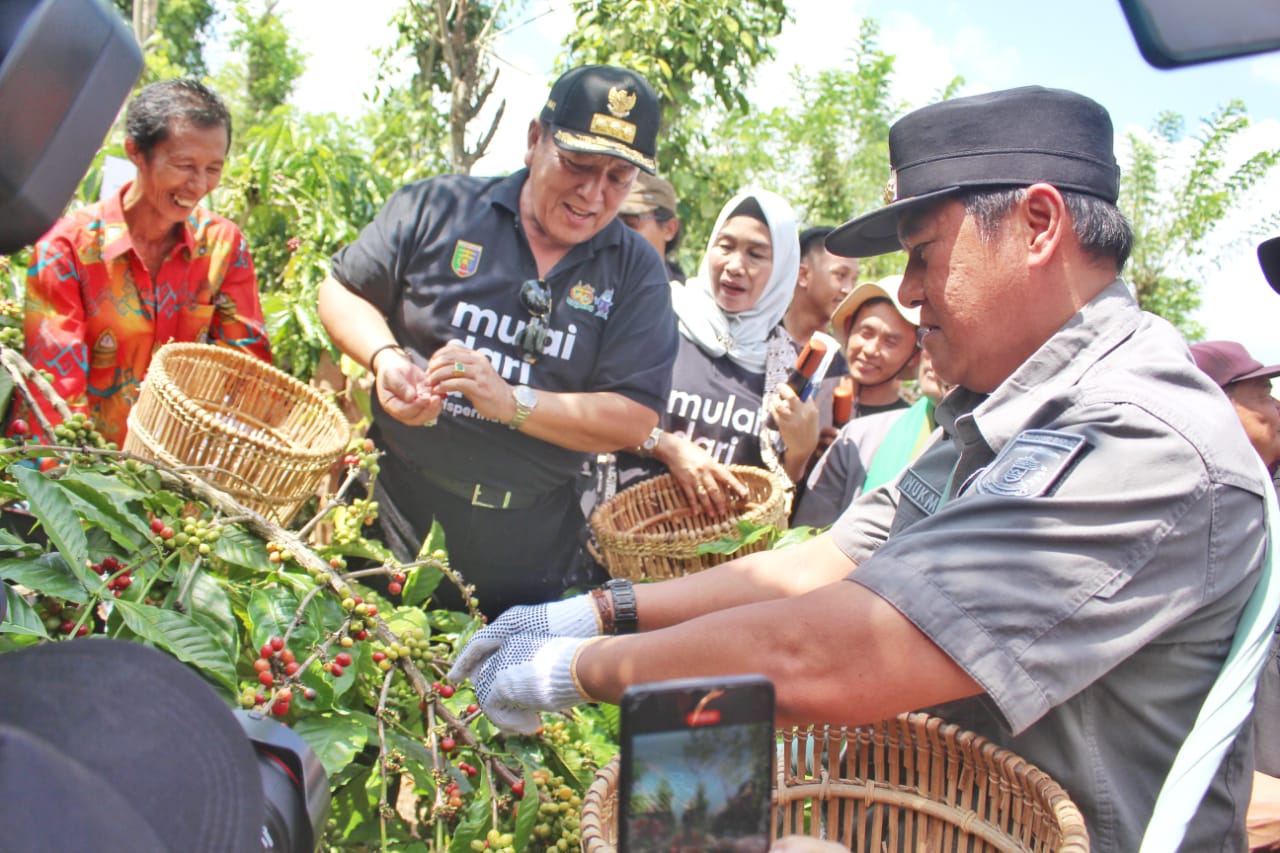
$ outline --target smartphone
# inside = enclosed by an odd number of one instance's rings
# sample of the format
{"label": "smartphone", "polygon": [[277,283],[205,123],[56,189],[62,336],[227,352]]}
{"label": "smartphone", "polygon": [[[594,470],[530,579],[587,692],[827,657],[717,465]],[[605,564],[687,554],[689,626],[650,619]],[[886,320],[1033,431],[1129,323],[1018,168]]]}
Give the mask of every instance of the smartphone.
{"label": "smartphone", "polygon": [[764,676],[752,675],[663,681],[629,687],[622,697],[619,800],[619,853],[730,851],[734,853],[766,853],[769,847],[771,812],[771,786],[775,763],[774,687]]}

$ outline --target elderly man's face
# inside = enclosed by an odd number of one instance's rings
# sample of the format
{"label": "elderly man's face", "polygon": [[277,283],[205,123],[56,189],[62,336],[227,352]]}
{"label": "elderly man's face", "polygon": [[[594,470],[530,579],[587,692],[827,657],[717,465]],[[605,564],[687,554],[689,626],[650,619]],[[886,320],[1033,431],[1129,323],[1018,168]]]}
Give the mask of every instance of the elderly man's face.
{"label": "elderly man's face", "polygon": [[1280,404],[1272,394],[1271,387],[1272,380],[1268,378],[1256,378],[1234,383],[1226,387],[1226,392],[1235,408],[1247,435],[1268,469],[1274,471],[1280,460]]}
{"label": "elderly man's face", "polygon": [[521,195],[522,225],[530,239],[564,251],[589,239],[610,223],[628,194],[638,169],[620,158],[601,154],[585,154],[562,150],[535,121],[529,132],[529,146],[525,158],[530,174]]}
{"label": "elderly man's face", "polygon": [[902,305],[920,305],[924,347],[931,356],[938,372],[956,384],[984,393],[993,390],[1044,342],[1037,338],[1043,308],[1028,282],[1025,253],[1019,253],[1019,229],[1009,222],[988,241],[983,241],[975,221],[960,202],[949,198],[923,211],[904,216],[899,225],[899,237],[909,257],[899,295]]}

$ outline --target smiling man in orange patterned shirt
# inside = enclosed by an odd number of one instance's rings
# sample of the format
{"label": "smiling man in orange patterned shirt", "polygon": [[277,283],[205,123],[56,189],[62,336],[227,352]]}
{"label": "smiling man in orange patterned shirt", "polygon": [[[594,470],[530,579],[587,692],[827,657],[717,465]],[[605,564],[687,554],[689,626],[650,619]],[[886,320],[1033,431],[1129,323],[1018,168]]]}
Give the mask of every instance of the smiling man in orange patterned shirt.
{"label": "smiling man in orange patterned shirt", "polygon": [[52,375],[53,387],[74,411],[86,412],[105,439],[120,444],[125,438],[127,414],[136,401],[154,350],[168,341],[201,342],[239,347],[268,362],[270,357],[254,268],[243,233],[231,222],[197,205],[218,185],[231,139],[231,117],[216,94],[195,80],[169,80],[147,86],[128,106],[125,149],[137,169],[137,178],[109,197],[64,216],[37,244],[28,274],[25,325],[27,359]]}

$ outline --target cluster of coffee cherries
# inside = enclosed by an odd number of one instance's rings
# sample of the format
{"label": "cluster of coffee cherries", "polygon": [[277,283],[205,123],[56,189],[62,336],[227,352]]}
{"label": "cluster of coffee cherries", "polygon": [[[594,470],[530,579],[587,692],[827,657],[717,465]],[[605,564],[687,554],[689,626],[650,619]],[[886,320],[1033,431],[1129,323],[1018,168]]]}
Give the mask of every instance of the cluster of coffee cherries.
{"label": "cluster of coffee cherries", "polygon": [[379,511],[378,502],[370,499],[358,498],[349,503],[335,507],[330,516],[333,527],[334,542],[339,545],[350,545],[363,536],[363,528],[372,524]]}
{"label": "cluster of coffee cherries", "polygon": [[375,475],[381,470],[377,460],[380,455],[376,449],[372,439],[353,439],[348,446],[343,459],[343,464],[348,467],[364,467],[370,474]]}
{"label": "cluster of coffee cherries", "polygon": [[107,588],[113,592],[114,597],[119,598],[132,584],[132,577],[131,572],[127,565],[122,563],[114,556],[105,556],[99,563],[90,563],[89,568],[97,574],[105,577],[108,576],[106,583]]}
{"label": "cluster of coffee cherries", "polygon": [[[21,418],[15,418],[9,423],[8,434],[17,444],[24,445],[28,442],[31,433],[30,426],[26,420]],[[38,466],[40,471],[49,471],[61,464],[57,456],[44,456],[39,458]],[[37,437],[36,444],[40,443]]]}
{"label": "cluster of coffee cherries", "polygon": [[79,605],[53,598],[42,598],[42,617],[45,628],[52,633],[58,633],[68,636],[82,637],[89,634],[91,630],[90,624],[78,624],[80,614]]}
{"label": "cluster of coffee cherries", "polygon": [[503,833],[496,829],[490,829],[485,839],[475,839],[471,842],[470,846],[473,851],[494,851],[494,853],[514,853],[514,836],[510,833]]}
{"label": "cluster of coffee cherries", "polygon": [[464,804],[462,796],[461,787],[457,781],[451,780],[445,786],[443,791],[446,798],[447,806],[451,809],[456,811],[461,809]]}
{"label": "cluster of coffee cherries", "polygon": [[189,548],[204,556],[212,552],[214,545],[221,536],[220,527],[202,518],[184,518],[176,529],[163,519],[157,517],[151,521],[151,530],[165,547],[175,550]]}
{"label": "cluster of coffee cherries", "polygon": [[292,553],[284,546],[275,542],[267,542],[266,547],[268,554],[268,561],[274,565],[286,564],[293,560]]}
{"label": "cluster of coffee cherries", "polygon": [[53,428],[53,436],[55,443],[60,445],[113,450],[117,449],[115,442],[107,442],[103,436],[96,430],[88,416],[82,412],[75,412],[68,419]]}
{"label": "cluster of coffee cherries", "polygon": [[[295,677],[300,667],[293,652],[286,647],[283,638],[277,636],[271,638],[261,646],[259,656],[252,665],[257,675],[257,684],[246,687],[241,694],[241,704],[245,707],[267,707],[274,716],[285,717],[289,712],[295,691],[286,683]],[[302,689],[303,699],[314,700],[317,692],[309,686]]]}
{"label": "cluster of coffee cherries", "polygon": [[2,298],[0,302],[0,345],[13,349],[20,350],[24,349],[25,339],[23,329],[24,309],[22,305],[12,299]]}
{"label": "cluster of coffee cherries", "polygon": [[580,833],[581,798],[577,792],[565,783],[563,777],[553,776],[544,767],[532,770],[532,775],[542,797],[538,813],[538,822],[534,825],[530,849],[564,851],[580,849]]}

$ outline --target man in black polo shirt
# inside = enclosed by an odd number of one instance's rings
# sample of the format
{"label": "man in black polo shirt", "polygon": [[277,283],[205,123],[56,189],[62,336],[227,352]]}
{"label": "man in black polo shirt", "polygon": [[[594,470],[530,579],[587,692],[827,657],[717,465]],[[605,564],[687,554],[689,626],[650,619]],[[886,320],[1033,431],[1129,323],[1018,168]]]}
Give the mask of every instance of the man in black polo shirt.
{"label": "man in black polo shirt", "polygon": [[[663,264],[642,238],[614,218],[639,169],[653,173],[658,119],[657,97],[645,79],[625,68],[589,66],[570,70],[555,83],[540,115],[529,124],[525,168],[503,179],[443,175],[398,190],[355,242],[338,252],[318,298],[321,319],[338,348],[368,367],[376,382],[371,437],[386,454],[375,488],[385,542],[402,559],[413,559],[435,518],[444,529],[452,564],[475,588],[482,610],[491,616],[516,603],[539,601],[560,594],[565,567],[572,564],[583,522],[572,485],[586,455],[639,446],[652,431],[667,395],[676,345],[676,326]],[[462,602],[445,584],[435,597],[437,605],[456,606]]]}

